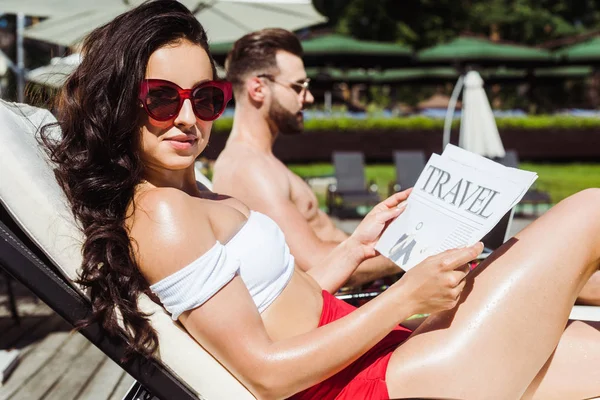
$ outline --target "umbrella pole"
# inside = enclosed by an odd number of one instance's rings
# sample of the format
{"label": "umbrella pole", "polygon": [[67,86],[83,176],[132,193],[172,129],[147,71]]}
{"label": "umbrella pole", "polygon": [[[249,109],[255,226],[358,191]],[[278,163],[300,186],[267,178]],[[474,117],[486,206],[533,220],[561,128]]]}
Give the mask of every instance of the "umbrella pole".
{"label": "umbrella pole", "polygon": [[24,103],[25,72],[24,59],[24,39],[25,17],[25,13],[18,13],[16,23],[16,49],[17,61],[16,65],[17,69],[16,73],[17,77],[17,98],[19,103]]}
{"label": "umbrella pole", "polygon": [[461,90],[463,86],[464,80],[464,75],[461,75],[458,80],[453,90],[449,103],[445,118],[444,126],[443,139],[443,145],[442,149],[446,147],[446,145],[450,143],[450,138],[452,121],[454,114],[456,104]]}
{"label": "umbrella pole", "polygon": [[325,111],[329,114],[331,114],[332,110],[332,93],[330,90],[326,90],[324,94],[324,105]]}

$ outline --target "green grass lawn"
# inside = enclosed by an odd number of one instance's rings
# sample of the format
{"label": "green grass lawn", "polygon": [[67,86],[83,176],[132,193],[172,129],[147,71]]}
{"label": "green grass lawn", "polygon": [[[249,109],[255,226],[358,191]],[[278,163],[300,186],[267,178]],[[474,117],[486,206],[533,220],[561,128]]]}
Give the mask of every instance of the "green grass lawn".
{"label": "green grass lawn", "polygon": [[[550,193],[553,202],[555,203],[576,192],[591,187],[600,187],[600,163],[576,164],[553,164],[521,163],[520,168],[538,173],[539,177],[535,184],[536,188]],[[381,164],[366,166],[366,175],[368,181],[374,180],[378,184],[380,196],[387,196],[388,186],[395,176],[394,166],[390,164]],[[322,176],[333,175],[334,169],[332,165],[327,163],[304,165],[289,165],[290,169],[302,177],[311,176]],[[320,205],[324,207],[324,193],[317,193]]]}
{"label": "green grass lawn", "polygon": [[600,188],[600,164],[566,164],[562,165],[552,164],[521,163],[520,168],[538,173],[539,178],[536,182],[536,188],[550,193],[553,202],[556,203],[568,196],[584,189],[593,187]]}

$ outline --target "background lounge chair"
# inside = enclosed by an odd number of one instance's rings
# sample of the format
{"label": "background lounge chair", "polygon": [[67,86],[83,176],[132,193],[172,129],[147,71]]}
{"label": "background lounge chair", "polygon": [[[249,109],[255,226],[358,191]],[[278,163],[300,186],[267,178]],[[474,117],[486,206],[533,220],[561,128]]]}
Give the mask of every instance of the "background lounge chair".
{"label": "background lounge chair", "polygon": [[484,243],[484,250],[478,257],[479,260],[484,259],[503,244],[510,238],[510,233],[511,225],[514,213],[514,208],[508,211],[490,232],[483,237],[481,241]]}
{"label": "background lounge chair", "polygon": [[396,178],[395,182],[391,182],[389,188],[389,195],[413,187],[416,183],[426,164],[425,155],[423,151],[416,150],[412,151],[393,151],[393,157],[396,174]]}
{"label": "background lounge chair", "polygon": [[[535,218],[542,214],[540,207],[543,205],[547,205],[551,204],[551,199],[548,193],[535,188],[535,183],[527,192],[521,200],[519,204],[519,210],[516,214],[521,217],[531,217]],[[505,155],[506,156],[493,160],[505,166],[515,168],[519,168],[519,158],[517,152],[514,150],[507,150]],[[533,209],[533,213],[525,213],[523,209],[523,205],[529,205]]]}
{"label": "background lounge chair", "polygon": [[330,214],[339,217],[358,217],[361,213],[358,212],[359,207],[365,207],[369,208],[377,204],[380,200],[377,190],[377,185],[373,183],[367,185],[365,177],[364,160],[364,154],[360,152],[335,151],[333,154],[333,163],[335,170],[336,184],[329,185],[327,196],[327,206]]}
{"label": "background lounge chair", "polygon": [[[0,227],[0,266],[32,291],[68,322],[72,324],[90,312],[89,300],[83,291],[73,283],[81,263],[82,234],[76,225],[63,194],[55,179],[51,168],[35,137],[39,127],[55,120],[48,111],[24,105],[17,105],[0,101],[0,198],[2,223]],[[124,349],[122,341],[107,337],[101,326],[93,325],[80,332],[154,394],[163,399],[253,399],[252,394],[185,331],[179,323],[173,321],[163,308],[142,294],[139,305],[142,311],[152,314],[151,323],[159,334],[160,348],[159,361],[149,361],[140,356],[125,364],[120,361]]]}

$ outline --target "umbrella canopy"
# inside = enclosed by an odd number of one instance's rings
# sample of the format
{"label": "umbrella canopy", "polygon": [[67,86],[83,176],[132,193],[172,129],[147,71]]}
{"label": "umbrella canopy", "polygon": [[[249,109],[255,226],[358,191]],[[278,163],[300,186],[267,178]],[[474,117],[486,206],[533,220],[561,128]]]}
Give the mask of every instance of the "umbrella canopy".
{"label": "umbrella canopy", "polygon": [[371,68],[376,67],[384,67],[388,68],[396,66],[408,64],[412,58],[412,50],[408,47],[400,44],[358,40],[347,36],[335,34],[330,34],[303,41],[302,44],[304,51],[304,61],[306,65],[313,66],[331,66]]}
{"label": "umbrella canopy", "polygon": [[475,71],[471,71],[466,74],[464,81],[464,88],[461,120],[459,142],[459,146],[469,151],[491,158],[504,157],[505,153],[490,105],[483,87],[483,81],[480,75]]}
{"label": "umbrella canopy", "polygon": [[58,88],[62,86],[68,77],[75,69],[81,61],[81,57],[79,53],[76,53],[63,58],[57,57],[53,58],[49,65],[37,68],[29,72],[26,77],[28,81],[32,82],[53,88]]}
{"label": "umbrella canopy", "polygon": [[[327,66],[334,67],[360,67],[364,68],[389,67],[407,64],[412,59],[412,50],[408,47],[399,44],[391,43],[358,40],[351,37],[337,34],[330,34],[302,41],[305,65],[311,67]],[[211,46],[211,52],[217,61],[222,64],[233,46],[233,42],[216,43]]]}
{"label": "umbrella canopy", "polygon": [[[311,81],[311,85],[322,87],[341,82],[379,85],[440,83],[454,81],[459,77],[459,73],[454,67],[408,68],[379,70],[367,69],[344,69],[324,67],[307,67],[306,72]],[[531,70],[522,69],[488,68],[478,71],[487,82],[504,83],[511,82],[515,83],[528,82],[531,77],[539,81],[544,81],[586,78],[592,75],[593,67],[575,66],[564,66],[549,68],[538,68]],[[438,102],[436,108],[448,106],[448,101],[442,105]]]}
{"label": "umbrella canopy", "polygon": [[344,70],[335,68],[330,68],[308,67],[306,70],[308,76],[315,82],[345,82],[360,83],[383,84],[389,84],[409,82],[442,81],[455,80],[458,76],[458,72],[453,68],[448,67],[442,68],[414,68],[377,70],[359,69]]}
{"label": "umbrella canopy", "polygon": [[540,68],[535,70],[534,74],[536,78],[560,79],[567,78],[583,78],[591,76],[595,70],[589,66],[562,66],[564,67],[546,68]]}
{"label": "umbrella canopy", "polygon": [[359,40],[351,37],[338,34],[330,34],[302,41],[304,51],[312,55],[357,55],[378,56],[382,55],[391,56],[411,57],[412,53],[410,48],[399,44],[382,42]]}
{"label": "umbrella canopy", "polygon": [[417,58],[420,63],[427,64],[469,64],[492,65],[504,65],[502,64],[529,66],[542,64],[546,65],[552,63],[554,60],[550,52],[546,50],[516,45],[496,43],[485,39],[468,37],[459,37],[447,43],[428,48],[418,52]]}
{"label": "umbrella canopy", "polygon": [[570,63],[600,63],[600,36],[596,36],[584,42],[563,48],[555,52],[556,57],[563,61]]}
{"label": "umbrella canopy", "polygon": [[[32,82],[55,89],[61,87],[69,76],[81,62],[81,56],[78,52],[69,56],[61,58],[57,57],[53,58],[50,64],[48,65],[37,68],[27,73],[26,77],[28,81]],[[217,65],[217,76],[223,79],[225,76],[225,71]]]}
{"label": "umbrella canopy", "polygon": [[[256,1],[214,0],[208,3],[196,0],[182,0],[180,1],[193,11],[206,30],[210,40],[214,42],[233,41],[247,33],[267,27],[279,26],[291,30],[295,30],[325,21],[325,18],[316,12],[309,0],[291,0],[284,2],[280,0]],[[124,4],[122,0],[111,0],[104,2],[79,0],[69,11],[61,6],[60,11],[50,14],[50,18],[25,30],[25,37],[71,47],[79,42],[94,29],[110,21],[120,14],[142,2],[137,0],[128,0],[129,6]],[[15,5],[9,8],[2,4],[0,11],[13,12],[19,9]],[[47,6],[42,6],[36,15],[49,11]],[[26,5],[40,0],[22,0]],[[22,12],[32,12],[29,7],[24,7]]]}
{"label": "umbrella canopy", "polygon": [[0,3],[0,12],[12,14],[23,13],[26,15],[44,17],[52,17],[70,15],[92,9],[103,9],[107,10],[114,9],[125,9],[127,5],[134,6],[142,3],[144,0],[101,0],[103,2],[87,0],[2,0]]}

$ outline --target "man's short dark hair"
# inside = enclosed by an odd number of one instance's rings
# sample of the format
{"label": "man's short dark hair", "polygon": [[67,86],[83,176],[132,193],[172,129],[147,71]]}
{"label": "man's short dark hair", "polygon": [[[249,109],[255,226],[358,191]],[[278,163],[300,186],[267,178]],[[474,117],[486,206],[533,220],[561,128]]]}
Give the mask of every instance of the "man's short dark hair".
{"label": "man's short dark hair", "polygon": [[229,53],[226,60],[225,65],[227,72],[227,78],[233,85],[234,91],[238,92],[243,87],[243,83],[248,75],[264,73],[276,74],[279,72],[276,60],[276,55],[277,51],[285,51],[302,58],[303,53],[301,44],[295,34],[289,31],[278,28],[269,28],[247,34],[235,42],[233,48]]}

